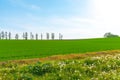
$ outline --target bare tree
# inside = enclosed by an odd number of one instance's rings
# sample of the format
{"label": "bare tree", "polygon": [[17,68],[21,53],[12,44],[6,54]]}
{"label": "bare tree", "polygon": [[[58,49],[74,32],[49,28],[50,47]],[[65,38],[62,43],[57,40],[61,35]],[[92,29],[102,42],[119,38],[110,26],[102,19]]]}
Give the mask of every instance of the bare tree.
{"label": "bare tree", "polygon": [[63,35],[61,35],[61,41],[63,39]]}
{"label": "bare tree", "polygon": [[43,38],[43,34],[41,32],[41,41]]}
{"label": "bare tree", "polygon": [[62,40],[63,36],[60,32],[59,35],[59,40]]}
{"label": "bare tree", "polygon": [[53,33],[51,33],[51,39],[54,40],[55,38],[55,34]]}
{"label": "bare tree", "polygon": [[24,34],[25,40],[29,39],[28,38],[28,33],[26,31]]}
{"label": "bare tree", "polygon": [[0,40],[1,38],[1,32],[0,34]]}
{"label": "bare tree", "polygon": [[34,35],[32,35],[32,39],[34,39]]}
{"label": "bare tree", "polygon": [[59,33],[59,40],[61,40],[61,33]]}
{"label": "bare tree", "polygon": [[23,31],[23,35],[22,36],[24,41],[25,37],[25,33]]}
{"label": "bare tree", "polygon": [[1,37],[3,40],[5,35],[3,30],[1,33]]}
{"label": "bare tree", "polygon": [[38,40],[38,34],[36,32],[36,40]]}
{"label": "bare tree", "polygon": [[26,32],[24,33],[23,34],[23,39],[27,40],[28,38],[28,33]]}
{"label": "bare tree", "polygon": [[11,32],[9,32],[8,35],[9,41],[11,38]]}
{"label": "bare tree", "polygon": [[34,38],[34,34],[33,36],[32,32],[30,32],[30,39],[33,40]]}
{"label": "bare tree", "polygon": [[46,33],[46,37],[48,41],[49,39],[49,33]]}
{"label": "bare tree", "polygon": [[17,33],[15,36],[16,41],[17,40],[19,39],[19,35]]}
{"label": "bare tree", "polygon": [[7,41],[8,36],[6,31],[5,34],[5,38]]}

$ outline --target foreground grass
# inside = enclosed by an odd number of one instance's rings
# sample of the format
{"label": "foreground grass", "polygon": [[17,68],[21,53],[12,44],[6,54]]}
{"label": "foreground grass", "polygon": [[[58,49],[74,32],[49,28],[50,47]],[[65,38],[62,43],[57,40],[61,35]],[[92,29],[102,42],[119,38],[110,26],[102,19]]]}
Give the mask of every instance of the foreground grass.
{"label": "foreground grass", "polygon": [[99,39],[92,39],[76,40],[26,40],[28,41],[24,40],[0,40],[0,61],[11,60],[21,59],[30,58],[38,58],[45,57],[53,55],[67,54],[74,53],[78,53],[91,52],[96,51],[113,50],[120,49],[120,38],[103,38]]}
{"label": "foreground grass", "polygon": [[[39,61],[35,63],[30,64],[26,63],[23,63],[22,65],[19,63],[8,63],[3,62],[0,66],[0,79],[3,80],[120,80],[120,53],[116,51],[107,52],[109,53],[105,52],[104,53],[98,52],[100,53],[96,52],[98,53],[96,54],[102,54],[97,56],[97,55],[92,53],[93,55],[90,56],[90,54],[86,55],[81,60],[81,57],[77,57],[81,55],[79,55],[75,57],[67,59],[68,58],[62,59],[64,60],[59,59],[54,61],[47,61],[41,62]],[[82,56],[84,56],[83,54]]]}

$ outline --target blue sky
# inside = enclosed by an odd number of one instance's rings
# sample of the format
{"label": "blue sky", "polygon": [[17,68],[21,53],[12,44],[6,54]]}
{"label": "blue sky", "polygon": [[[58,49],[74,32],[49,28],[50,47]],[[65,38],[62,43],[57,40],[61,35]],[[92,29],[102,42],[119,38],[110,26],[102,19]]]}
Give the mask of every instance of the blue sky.
{"label": "blue sky", "polygon": [[[82,14],[82,15],[84,14],[80,12],[82,11],[86,11],[84,9],[86,8],[84,7],[88,5],[86,5],[87,0],[81,1],[65,0],[33,0],[35,1],[31,0],[1,0],[0,4],[0,8],[1,10],[4,14],[1,15],[6,16],[12,15],[10,16],[16,16],[21,15],[19,16],[24,16],[28,13],[32,13],[31,14],[43,17],[53,16],[57,15],[55,16],[67,16],[68,13],[69,16],[74,15]],[[80,2],[80,4],[76,3],[79,2]],[[10,13],[9,15],[6,13]]]}
{"label": "blue sky", "polygon": [[[116,34],[120,34],[119,30],[118,32],[119,24],[119,14],[115,14],[118,13],[119,13],[119,5],[120,1],[118,0],[115,1],[113,0],[71,0],[0,0],[0,28],[1,30],[10,31],[14,33],[12,34],[17,33],[27,32],[40,33],[38,34],[42,33],[45,35],[46,32],[53,33],[51,32],[56,33],[56,39],[59,32],[63,34],[65,39],[68,38],[70,39],[75,38],[85,38],[102,37],[105,32],[112,32]],[[111,4],[116,6],[111,7],[110,8]],[[113,30],[113,27],[114,29],[116,25],[116,29]],[[112,20],[113,18],[114,20],[114,21]],[[117,22],[115,21],[116,19],[117,21]],[[107,8],[106,6],[107,4]]]}

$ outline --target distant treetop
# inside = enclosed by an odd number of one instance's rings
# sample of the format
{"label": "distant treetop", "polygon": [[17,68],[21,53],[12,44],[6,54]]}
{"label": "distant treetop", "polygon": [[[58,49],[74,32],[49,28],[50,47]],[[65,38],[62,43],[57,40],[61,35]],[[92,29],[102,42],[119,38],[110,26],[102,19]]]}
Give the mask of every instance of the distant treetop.
{"label": "distant treetop", "polygon": [[119,35],[112,34],[111,32],[108,32],[104,34],[104,38],[108,38],[119,37]]}

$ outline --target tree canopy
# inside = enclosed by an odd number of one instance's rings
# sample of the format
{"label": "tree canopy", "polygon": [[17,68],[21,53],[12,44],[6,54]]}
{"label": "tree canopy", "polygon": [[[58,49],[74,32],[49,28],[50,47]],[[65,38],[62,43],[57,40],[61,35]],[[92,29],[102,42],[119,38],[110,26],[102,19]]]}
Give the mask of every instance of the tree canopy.
{"label": "tree canopy", "polygon": [[119,35],[112,34],[111,32],[107,32],[109,33],[105,33],[104,36],[106,38],[108,38],[119,37]]}

